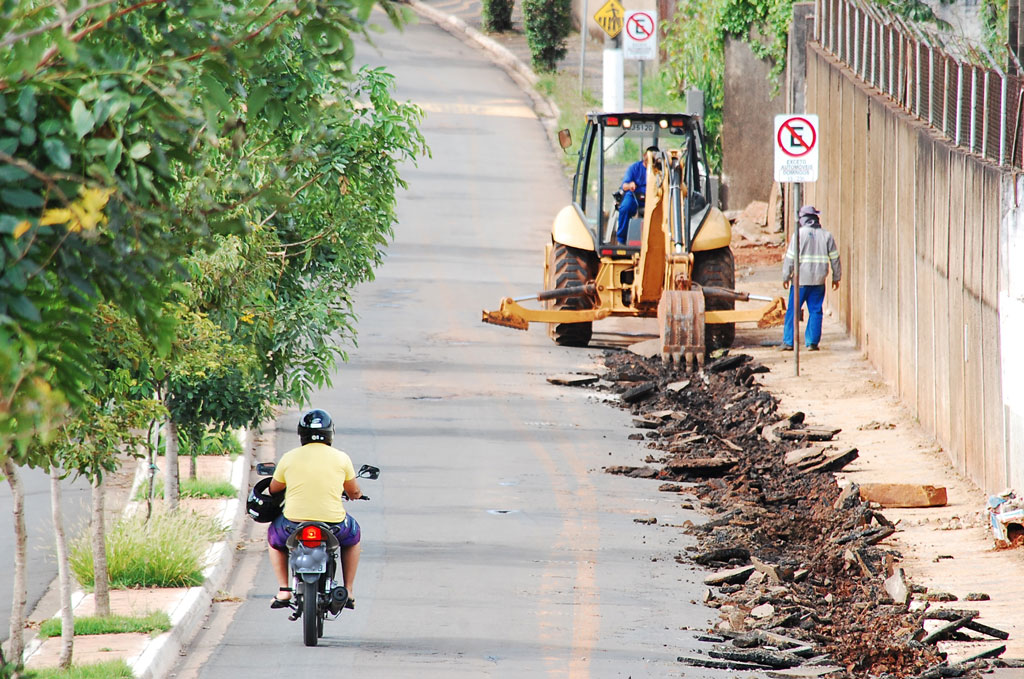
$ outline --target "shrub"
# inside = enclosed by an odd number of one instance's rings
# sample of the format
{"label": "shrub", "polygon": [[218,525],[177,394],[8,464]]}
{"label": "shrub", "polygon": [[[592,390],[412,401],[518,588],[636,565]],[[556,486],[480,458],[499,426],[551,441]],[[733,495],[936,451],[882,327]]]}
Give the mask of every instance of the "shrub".
{"label": "shrub", "polygon": [[[183,587],[200,585],[203,580],[202,573],[206,552],[210,544],[222,536],[224,531],[213,518],[189,512],[156,512],[147,522],[143,516],[123,517],[108,529],[106,541],[110,586],[114,588],[153,587]],[[78,582],[84,587],[93,587],[93,568],[90,535],[86,534],[72,544],[71,555],[71,569]]]}
{"label": "shrub", "polygon": [[[167,612],[159,611],[143,617],[134,617],[114,615],[106,617],[87,616],[74,619],[74,635],[90,635],[120,633],[147,633],[157,631],[161,632],[169,630],[171,625]],[[62,631],[61,618],[50,618],[41,624],[38,632],[39,636],[44,638],[60,636]]]}
{"label": "shrub", "polygon": [[482,11],[482,22],[484,30],[490,32],[498,32],[507,31],[512,29],[512,15],[514,4],[514,0],[483,0]]}
{"label": "shrub", "polygon": [[555,72],[559,61],[567,54],[566,41],[571,29],[571,0],[523,0],[524,26],[529,47],[531,52],[533,69],[541,73]]}
{"label": "shrub", "polygon": [[[206,479],[181,479],[179,487],[179,497],[204,499],[217,498],[232,498],[238,496],[238,491],[229,481],[218,481]],[[142,484],[136,494],[135,499],[140,501],[146,499],[148,491],[148,484]],[[163,497],[163,481],[158,479],[154,485],[153,497]]]}

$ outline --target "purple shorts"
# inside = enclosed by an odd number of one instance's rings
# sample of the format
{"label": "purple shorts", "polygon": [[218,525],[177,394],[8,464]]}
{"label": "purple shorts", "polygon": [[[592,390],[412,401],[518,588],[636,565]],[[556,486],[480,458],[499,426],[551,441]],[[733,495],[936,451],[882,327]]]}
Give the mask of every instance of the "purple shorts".
{"label": "purple shorts", "polygon": [[[302,522],[292,522],[281,514],[269,525],[267,537],[268,544],[276,550],[287,553],[286,542],[288,538]],[[361,533],[359,525],[351,514],[347,514],[345,519],[339,523],[327,523],[341,546],[347,547],[360,543]]]}

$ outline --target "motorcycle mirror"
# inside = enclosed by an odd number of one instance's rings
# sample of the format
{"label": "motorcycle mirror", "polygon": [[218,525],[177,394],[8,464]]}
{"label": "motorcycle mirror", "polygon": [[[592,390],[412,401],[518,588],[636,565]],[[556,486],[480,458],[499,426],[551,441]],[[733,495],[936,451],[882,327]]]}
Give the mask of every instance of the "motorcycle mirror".
{"label": "motorcycle mirror", "polygon": [[274,474],[276,467],[276,463],[272,462],[262,462],[256,464],[256,471],[258,475],[265,476],[270,476]]}
{"label": "motorcycle mirror", "polygon": [[566,128],[558,131],[558,140],[560,145],[563,150],[567,150],[571,146],[572,142],[571,134],[570,129]]}
{"label": "motorcycle mirror", "polygon": [[377,479],[380,474],[380,468],[363,464],[356,475],[360,478],[365,478],[373,480]]}

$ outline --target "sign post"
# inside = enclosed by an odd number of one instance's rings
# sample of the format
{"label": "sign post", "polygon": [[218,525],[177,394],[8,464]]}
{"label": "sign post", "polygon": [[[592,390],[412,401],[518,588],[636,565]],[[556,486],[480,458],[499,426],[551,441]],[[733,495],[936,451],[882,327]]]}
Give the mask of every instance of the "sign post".
{"label": "sign post", "polygon": [[[794,190],[798,210],[802,191],[801,183],[817,181],[818,175],[818,116],[813,114],[782,114],[775,117],[774,136],[775,150],[774,179],[780,183],[790,182],[795,184]],[[799,376],[800,315],[801,310],[799,272],[800,266],[800,242],[799,237],[800,227],[799,220],[794,230],[794,274],[791,286],[792,311],[794,320],[793,346],[795,362],[795,375]]]}
{"label": "sign post", "polygon": [[623,42],[624,58],[639,60],[639,110],[643,112],[643,85],[644,61],[652,61],[657,59],[657,12],[653,10],[626,11],[624,21],[623,32],[625,37]]}
{"label": "sign post", "polygon": [[[624,20],[624,9],[619,0],[606,0],[594,14],[594,20],[608,36],[603,54],[602,87],[603,107],[605,111],[617,111],[623,109],[623,85],[622,81],[623,63],[622,50],[618,48],[616,37],[621,34]],[[581,60],[581,80],[583,64]]]}

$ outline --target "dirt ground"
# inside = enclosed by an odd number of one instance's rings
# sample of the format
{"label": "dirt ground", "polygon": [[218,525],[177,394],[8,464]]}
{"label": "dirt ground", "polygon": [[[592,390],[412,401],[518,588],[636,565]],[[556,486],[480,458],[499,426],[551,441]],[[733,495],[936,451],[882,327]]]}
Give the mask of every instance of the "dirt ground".
{"label": "dirt ground", "polygon": [[[903,406],[834,316],[826,311],[821,352],[800,352],[800,375],[796,375],[793,355],[762,344],[779,342],[782,328],[770,330],[740,329],[737,347],[772,369],[757,378],[779,401],[781,411],[804,411],[811,422],[843,429],[838,440],[859,450],[859,458],[836,475],[839,484],[877,482],[929,484],[947,488],[947,506],[923,509],[884,509],[885,515],[897,524],[897,533],[890,539],[903,556],[902,565],[912,580],[934,591],[948,592],[960,600],[940,605],[980,610],[979,621],[1010,632],[1005,657],[1024,658],[1024,584],[1019,575],[1024,567],[1024,550],[996,550],[986,511],[987,494],[952,466],[946,453],[931,436],[925,433],[911,412]],[[748,291],[782,295],[778,267],[755,269],[737,283]],[[953,659],[977,650],[977,644],[939,644]],[[964,597],[973,593],[989,594],[991,600],[964,602]]]}
{"label": "dirt ground", "polygon": [[[830,508],[841,486],[871,482],[930,484],[947,488],[948,505],[936,508],[879,510],[895,531],[877,545],[857,549],[873,577],[853,577],[850,563],[839,565],[844,555],[820,536],[805,535],[799,526],[770,528],[767,535],[790,547],[790,567],[811,569],[811,587],[791,591],[807,612],[823,604],[815,599],[831,591],[837,599],[823,608],[837,615],[804,614],[805,625],[849,676],[924,677],[943,658],[951,665],[982,651],[1004,646],[1003,659],[1024,658],[1024,610],[1019,605],[1024,593],[1018,574],[1024,558],[1020,550],[995,550],[985,511],[987,495],[951,466],[944,451],[919,426],[828,311],[820,352],[800,352],[800,370],[797,376],[794,353],[778,351],[782,328],[760,330],[739,327],[731,355],[745,354],[767,370],[747,376],[746,387],[771,394],[774,416],[801,411],[806,425],[841,430],[832,443],[839,449],[857,448],[859,457],[829,478],[827,485],[802,488],[803,493],[820,496],[815,502],[784,498],[783,506],[794,508],[791,520],[835,537],[842,530]],[[712,517],[728,517],[728,506],[751,505],[781,501],[767,489],[787,471],[776,464],[781,453],[768,450],[764,444],[727,429],[731,442],[747,449],[737,457],[774,456],[775,463],[760,462],[733,474],[739,481],[710,481],[696,493]],[[739,290],[781,297],[780,269],[783,249],[779,246],[734,246]],[[928,619],[938,609],[978,611],[975,621],[1010,633],[1005,641],[975,634],[956,634],[929,647],[886,645],[888,638],[913,639],[942,625],[944,621]],[[785,610],[787,601],[781,594],[750,593],[749,586],[729,585],[710,595],[709,604],[721,609],[726,633],[731,619],[742,632],[754,605],[774,602]],[[663,465],[660,478],[672,479],[671,456],[717,455],[699,440],[691,452],[675,428],[670,430],[671,446],[658,434],[644,434],[660,452],[636,463]],[[914,614],[888,604],[880,584],[895,567],[903,568],[921,610]],[[595,327],[597,341],[616,347],[652,336],[657,329],[650,320],[627,326],[612,324]],[[754,554],[766,546],[740,532],[725,535]],[[648,406],[633,406],[635,415],[654,408],[677,408],[685,401],[677,395]],[[784,564],[788,555],[777,547],[761,554]],[[744,404],[749,397],[723,392],[714,397]],[[634,361],[615,351],[606,358],[614,373],[616,361]],[[1024,676],[1024,668],[1001,670],[999,676]],[[645,376],[619,372],[629,386]],[[674,378],[661,375],[659,398],[666,399],[665,383]],[[744,519],[753,527],[765,534],[764,521]],[[814,551],[830,554],[814,566]],[[729,561],[708,563],[727,568]],[[719,402],[720,413],[732,406]],[[733,558],[732,567],[744,561]]]}

